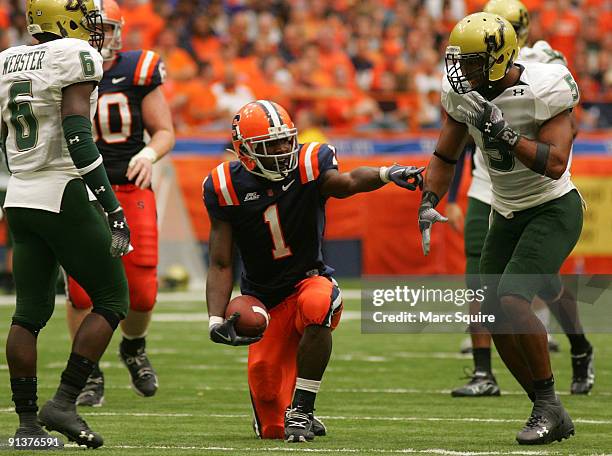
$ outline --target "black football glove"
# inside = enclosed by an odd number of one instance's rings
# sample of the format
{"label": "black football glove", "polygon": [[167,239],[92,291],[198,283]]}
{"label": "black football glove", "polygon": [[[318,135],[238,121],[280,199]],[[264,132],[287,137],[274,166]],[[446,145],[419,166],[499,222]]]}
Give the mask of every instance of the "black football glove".
{"label": "black football glove", "polygon": [[418,213],[418,221],[419,227],[422,237],[422,249],[425,256],[429,253],[430,249],[431,231],[432,225],[437,222],[447,223],[448,219],[440,214],[435,208],[439,200],[439,198],[432,192],[426,191],[423,196]]}
{"label": "black football glove", "polygon": [[475,91],[471,91],[462,97],[466,102],[465,106],[459,106],[458,109],[465,114],[467,122],[474,126],[485,136],[507,143],[510,147],[514,147],[520,138],[519,134],[511,128],[504,118],[501,110],[494,104],[487,100]]}
{"label": "black football glove", "polygon": [[396,164],[389,167],[385,167],[381,168],[380,175],[381,180],[386,183],[392,182],[401,187],[413,191],[417,188],[422,189],[423,185],[423,178],[421,174],[425,168],[423,167],[418,168],[413,166],[404,166]]}
{"label": "black football glove", "polygon": [[254,337],[248,337],[238,336],[235,329],[235,322],[239,319],[240,315],[237,311],[229,317],[230,318],[221,323],[213,325],[209,328],[210,338],[213,342],[223,344],[234,346],[238,346],[249,345],[258,341],[262,338],[262,336]]}
{"label": "black football glove", "polygon": [[107,214],[109,227],[111,232],[111,241],[110,252],[113,257],[119,257],[128,253],[130,241],[130,230],[122,208],[120,207],[114,211]]}

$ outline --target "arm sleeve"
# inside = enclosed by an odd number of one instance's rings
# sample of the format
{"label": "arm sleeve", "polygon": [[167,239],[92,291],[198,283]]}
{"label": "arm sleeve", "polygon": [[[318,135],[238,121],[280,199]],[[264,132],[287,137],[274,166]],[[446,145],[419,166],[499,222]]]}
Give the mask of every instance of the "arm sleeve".
{"label": "arm sleeve", "polygon": [[203,182],[202,186],[203,194],[203,200],[208,213],[209,217],[228,222],[231,220],[226,210],[219,205],[219,198],[214,187],[212,175],[210,173]]}
{"label": "arm sleeve", "polygon": [[454,176],[449,189],[448,194],[448,203],[456,203],[458,194],[462,179],[465,160],[467,155],[473,150],[474,145],[467,145],[462,152],[456,164]]}
{"label": "arm sleeve", "polygon": [[120,205],[114,193],[103,165],[102,158],[94,142],[91,130],[92,126],[90,120],[82,116],[74,115],[65,117],[62,124],[65,138],[69,152],[76,167],[79,173],[85,181],[87,185],[93,192],[105,211],[109,213],[117,209]]}

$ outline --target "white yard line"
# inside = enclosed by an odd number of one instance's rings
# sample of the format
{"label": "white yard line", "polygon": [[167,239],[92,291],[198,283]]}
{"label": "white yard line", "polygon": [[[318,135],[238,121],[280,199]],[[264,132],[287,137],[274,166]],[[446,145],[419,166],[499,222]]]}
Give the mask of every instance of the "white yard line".
{"label": "white yard line", "polygon": [[[186,292],[162,292],[158,293],[157,298],[158,302],[178,302],[182,303],[187,302],[204,302],[204,291],[190,291]],[[361,298],[361,289],[342,289],[342,294],[345,299],[357,300]],[[15,305],[15,295],[0,295],[0,307],[11,307]],[[55,299],[56,305],[64,305],[66,298],[62,295],[57,295]],[[235,292],[231,296],[236,296],[239,294]]]}
{"label": "white yard line", "polygon": [[105,448],[130,449],[148,449],[171,450],[197,451],[208,452],[214,451],[223,452],[237,452],[240,454],[251,452],[292,453],[351,454],[373,453],[380,454],[432,454],[446,456],[480,456],[515,455],[536,456],[555,455],[560,453],[545,451],[485,451],[481,452],[473,451],[459,451],[439,448],[421,449],[406,448],[402,449],[358,448],[339,448],[335,449],[315,448],[309,448],[302,445],[281,447],[245,447],[247,448],[235,447],[203,446],[154,446],[148,445],[144,446],[132,445],[105,445]]}
{"label": "white yard line", "polygon": [[[318,418],[334,421],[378,421],[401,422],[444,422],[489,423],[523,423],[525,419],[474,418],[476,417],[464,417],[460,418],[452,417],[424,417],[410,416],[406,417],[398,416],[332,416],[322,415]],[[120,412],[102,412],[92,411],[81,413],[85,416],[104,416],[113,417],[117,416],[140,417],[189,417],[212,418],[241,419],[249,419],[253,417],[249,414],[231,414],[189,413],[176,413]],[[597,420],[578,418],[573,419],[573,421],[580,424],[599,425],[612,425],[612,420]],[[14,409],[12,407],[0,409],[0,413],[13,413]]]}

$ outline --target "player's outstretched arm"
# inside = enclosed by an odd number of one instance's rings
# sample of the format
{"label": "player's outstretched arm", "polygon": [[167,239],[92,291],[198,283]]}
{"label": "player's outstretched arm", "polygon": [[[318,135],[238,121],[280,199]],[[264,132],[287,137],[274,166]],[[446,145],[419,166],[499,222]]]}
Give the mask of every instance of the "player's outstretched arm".
{"label": "player's outstretched arm", "polygon": [[170,109],[160,86],[158,86],[144,97],[142,101],[142,109],[143,121],[145,128],[151,137],[149,143],[130,160],[126,176],[131,180],[135,179],[134,183],[141,188],[147,188],[150,186],[152,177],[152,165],[173,149],[175,142],[175,136]]}
{"label": "player's outstretched arm", "polygon": [[233,281],[233,242],[231,224],[211,217],[211,229],[209,239],[209,267],[206,286],[206,296],[209,318],[209,331],[210,337],[213,342],[236,346],[241,345],[248,345],[261,339],[261,337],[242,337],[237,335],[234,326],[239,317],[238,312],[225,321],[225,311],[231,296]]}
{"label": "player's outstretched arm", "polygon": [[418,222],[422,237],[422,247],[424,255],[428,255],[430,248],[431,228],[434,223],[448,221],[435,208],[448,189],[453,178],[457,160],[469,137],[466,125],[459,122],[447,115],[442,127],[435,151],[427,167],[424,183],[422,200],[419,209]]}
{"label": "player's outstretched arm", "polygon": [[117,257],[128,253],[130,237],[130,231],[122,209],[113,191],[102,162],[102,158],[93,140],[90,116],[90,96],[95,87],[95,82],[80,82],[63,88],[61,115],[64,134],[68,149],[72,159],[79,173],[96,196],[108,216],[108,221],[112,236],[110,251],[111,255]]}
{"label": "player's outstretched arm", "polygon": [[425,168],[417,168],[413,166],[404,166],[395,164],[389,167],[383,167],[379,168],[371,167],[358,167],[349,172],[340,173],[335,169],[330,169],[326,171],[322,178],[321,189],[321,194],[325,197],[345,198],[358,193],[368,192],[373,191],[381,187],[390,182],[408,190],[414,191],[417,187],[422,188],[422,178],[421,174]]}

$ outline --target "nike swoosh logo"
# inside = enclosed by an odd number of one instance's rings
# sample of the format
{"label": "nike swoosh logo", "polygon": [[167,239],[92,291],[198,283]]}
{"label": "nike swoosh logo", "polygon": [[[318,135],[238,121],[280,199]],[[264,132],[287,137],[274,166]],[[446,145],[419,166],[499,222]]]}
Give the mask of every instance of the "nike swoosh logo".
{"label": "nike swoosh logo", "polygon": [[282,190],[285,191],[295,182],[295,179],[293,180],[287,184],[286,185],[282,185]]}
{"label": "nike swoosh logo", "polygon": [[224,335],[217,331],[215,331],[218,336],[222,338],[222,339],[226,341],[231,342],[231,337],[227,336]]}
{"label": "nike swoosh logo", "polygon": [[112,78],[112,84],[118,84],[125,80],[127,78],[125,77],[120,77],[118,78]]}

